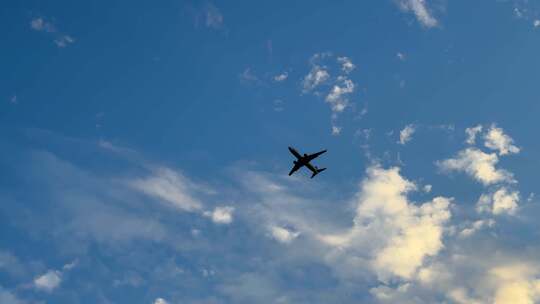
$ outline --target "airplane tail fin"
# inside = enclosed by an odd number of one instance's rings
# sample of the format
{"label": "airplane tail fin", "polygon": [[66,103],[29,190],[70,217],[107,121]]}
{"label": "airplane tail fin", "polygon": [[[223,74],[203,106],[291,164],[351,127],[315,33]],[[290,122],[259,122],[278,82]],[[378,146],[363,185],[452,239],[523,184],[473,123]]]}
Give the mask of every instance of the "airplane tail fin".
{"label": "airplane tail fin", "polygon": [[311,177],[312,178],[314,177],[319,173],[327,169],[325,168],[320,168],[322,169],[316,168],[316,172],[313,173]]}

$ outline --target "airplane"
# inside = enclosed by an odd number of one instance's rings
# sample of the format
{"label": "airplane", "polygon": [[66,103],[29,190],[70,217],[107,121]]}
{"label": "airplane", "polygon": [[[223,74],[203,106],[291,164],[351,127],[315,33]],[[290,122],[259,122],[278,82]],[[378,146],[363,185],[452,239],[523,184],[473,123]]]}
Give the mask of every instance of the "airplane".
{"label": "airplane", "polygon": [[320,155],[326,152],[328,150],[324,150],[310,155],[306,154],[301,155],[298,151],[291,147],[288,147],[289,151],[298,159],[294,161],[293,160],[294,166],[289,173],[289,177],[291,175],[305,165],[310,171],[311,169],[312,173],[311,178],[315,177],[316,175],[325,170],[327,169],[325,168],[319,168],[310,164],[310,161],[314,159]]}

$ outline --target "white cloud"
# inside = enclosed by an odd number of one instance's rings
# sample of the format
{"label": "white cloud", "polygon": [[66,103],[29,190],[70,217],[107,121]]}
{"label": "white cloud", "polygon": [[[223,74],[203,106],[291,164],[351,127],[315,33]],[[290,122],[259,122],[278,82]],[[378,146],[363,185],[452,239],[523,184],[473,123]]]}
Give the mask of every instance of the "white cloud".
{"label": "white cloud", "polygon": [[402,61],[405,61],[406,57],[405,54],[404,54],[400,52],[399,51],[396,55],[397,58]]}
{"label": "white cloud", "polygon": [[168,304],[169,302],[162,298],[156,298],[153,304]]}
{"label": "white cloud", "polygon": [[432,185],[428,184],[423,187],[424,192],[429,193],[430,193],[432,189]]}
{"label": "white cloud", "polygon": [[208,211],[204,212],[204,215],[211,218],[214,223],[221,224],[228,224],[232,223],[233,219],[233,214],[235,207],[225,206],[223,207],[217,207],[212,211]]}
{"label": "white cloud", "polygon": [[311,70],[305,77],[303,81],[303,91],[304,93],[309,92],[313,90],[318,86],[324,83],[328,80],[330,76],[328,72],[322,67],[317,65],[314,65]]}
{"label": "white cloud", "polygon": [[61,36],[55,39],[54,41],[57,46],[61,48],[63,48],[75,42],[74,38],[68,35],[61,35]]}
{"label": "white cloud", "polygon": [[349,102],[348,95],[354,92],[355,86],[353,82],[349,79],[343,77],[339,77],[337,84],[334,85],[329,93],[326,98],[326,102],[330,104],[332,108],[332,111],[337,112],[342,112],[347,106]]}
{"label": "white cloud", "polygon": [[513,145],[513,139],[504,133],[502,129],[492,125],[487,132],[484,137],[485,141],[485,146],[490,149],[499,151],[499,155],[515,154],[520,152],[519,148]]}
{"label": "white cloud", "polygon": [[527,263],[519,262],[518,263],[498,266],[490,269],[488,278],[491,281],[495,288],[495,293],[493,303],[498,304],[533,304],[540,300],[540,281],[538,278],[538,267]]}
{"label": "white cloud", "polygon": [[424,26],[429,28],[434,27],[438,25],[438,21],[433,17],[431,12],[427,5],[426,0],[399,0],[399,5],[402,10],[407,12],[412,11],[415,15],[418,21]]}
{"label": "white cloud", "polygon": [[205,23],[206,27],[216,29],[221,29],[223,25],[223,16],[218,8],[213,5],[214,4],[208,3],[207,3],[204,9],[205,19]]}
{"label": "white cloud", "polygon": [[341,68],[343,72],[347,74],[354,70],[356,66],[354,65],[350,59],[350,58],[344,56],[342,57],[338,57],[337,60],[340,64],[341,62]]}
{"label": "white cloud", "polygon": [[62,274],[60,271],[50,270],[49,271],[42,275],[38,277],[34,280],[34,284],[35,288],[45,291],[50,292],[57,288],[60,284],[62,281],[62,277],[61,279]]}
{"label": "white cloud", "polygon": [[37,31],[43,31],[51,33],[56,32],[56,29],[53,24],[47,21],[43,18],[39,17],[39,18],[32,19],[30,23],[31,28]]}
{"label": "white cloud", "polygon": [[290,243],[300,235],[300,233],[296,231],[292,231],[286,228],[278,226],[271,226],[270,229],[271,236],[277,241],[282,243],[286,243],[286,244]]}
{"label": "white cloud", "polygon": [[360,192],[357,196],[356,205],[356,214],[353,227],[346,232],[339,234],[319,235],[319,239],[324,243],[337,248],[338,259],[351,259],[355,260],[364,255],[368,255],[369,264],[383,281],[395,276],[407,279],[411,279],[427,257],[436,255],[442,247],[443,226],[451,216],[449,209],[450,199],[442,197],[436,197],[431,201],[420,205],[416,205],[408,201],[406,194],[416,189],[416,185],[401,176],[397,167],[391,168],[386,170],[379,167],[371,167],[368,171],[368,176],[362,183]]}
{"label": "white cloud", "polygon": [[279,74],[275,76],[274,77],[274,81],[279,82],[281,82],[287,79],[288,77],[288,73],[286,72]]}
{"label": "white cloud", "polygon": [[496,215],[503,214],[515,214],[518,208],[518,203],[520,198],[518,191],[509,191],[506,187],[502,187],[493,193],[489,194],[482,194],[477,203],[477,208],[478,212],[487,212],[492,213]]}
{"label": "white cloud", "polygon": [[481,132],[483,128],[481,125],[476,125],[478,126],[468,128],[467,127],[465,131],[467,135],[466,143],[470,145],[474,145],[476,142],[476,138],[477,134]]}
{"label": "white cloud", "polygon": [[534,20],[533,24],[535,28],[540,27],[540,20],[536,19],[538,20]]}
{"label": "white cloud", "polygon": [[50,35],[55,37],[54,42],[59,48],[63,48],[75,42],[75,40],[72,36],[64,34],[58,31],[54,25],[50,22],[41,17],[31,20],[30,25],[32,29],[40,32],[44,32]]}
{"label": "white cloud", "polygon": [[341,132],[342,128],[334,125],[333,127],[332,125],[332,135],[339,135]]}
{"label": "white cloud", "polygon": [[406,126],[405,127],[405,128],[400,131],[400,135],[399,142],[401,145],[404,145],[412,139],[412,135],[415,133],[416,129],[414,125],[410,124]]}
{"label": "white cloud", "polygon": [[157,168],[152,175],[146,178],[133,180],[127,183],[134,188],[150,196],[156,197],[170,204],[179,209],[186,211],[194,211],[202,209],[202,203],[191,194],[194,190],[198,190],[199,187],[186,178],[186,177],[179,173],[167,168]]}
{"label": "white cloud", "polygon": [[467,149],[460,151],[455,158],[447,159],[436,163],[443,171],[452,171],[465,172],[478,181],[485,185],[489,185],[502,182],[515,183],[512,173],[502,169],[498,169],[495,167],[499,160],[495,153],[491,154],[485,153],[475,148],[467,148]]}
{"label": "white cloud", "polygon": [[487,219],[489,220],[478,220],[473,223],[469,226],[461,230],[459,236],[465,238],[470,236],[474,234],[481,229],[487,226],[488,227],[492,227],[495,223],[495,221],[491,219]]}

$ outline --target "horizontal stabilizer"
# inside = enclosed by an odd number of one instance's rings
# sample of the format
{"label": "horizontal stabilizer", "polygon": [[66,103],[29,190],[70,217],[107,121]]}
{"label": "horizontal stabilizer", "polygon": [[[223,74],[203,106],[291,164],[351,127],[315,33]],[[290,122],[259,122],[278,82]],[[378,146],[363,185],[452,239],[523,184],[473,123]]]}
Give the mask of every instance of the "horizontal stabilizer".
{"label": "horizontal stabilizer", "polygon": [[320,168],[322,169],[317,168],[316,170],[317,171],[313,173],[311,177],[312,178],[314,177],[321,172],[327,169],[325,168]]}

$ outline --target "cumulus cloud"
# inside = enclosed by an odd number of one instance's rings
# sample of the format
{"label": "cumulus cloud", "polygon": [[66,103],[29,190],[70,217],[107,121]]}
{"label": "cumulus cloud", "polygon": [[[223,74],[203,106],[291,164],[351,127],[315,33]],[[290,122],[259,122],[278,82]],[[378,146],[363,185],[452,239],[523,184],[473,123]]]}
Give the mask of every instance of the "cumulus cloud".
{"label": "cumulus cloud", "polygon": [[499,159],[495,153],[491,154],[485,153],[478,149],[474,148],[468,148],[457,153],[456,157],[437,162],[437,164],[443,171],[450,172],[452,171],[465,172],[479,182],[485,185],[490,185],[502,182],[513,183],[515,182],[512,173],[505,170],[496,168]]}
{"label": "cumulus cloud", "polygon": [[503,265],[492,268],[489,273],[492,284],[495,285],[495,294],[492,302],[496,304],[535,303],[540,299],[540,279],[537,279],[538,275],[538,268],[539,267],[522,262],[514,264]]}
{"label": "cumulus cloud", "polygon": [[276,226],[270,226],[270,231],[272,238],[279,242],[287,244],[290,243],[300,235],[300,232],[294,231],[291,230],[284,227]]}
{"label": "cumulus cloud", "polygon": [[360,252],[367,252],[369,263],[381,280],[385,281],[393,277],[400,277],[406,279],[411,279],[427,257],[436,255],[443,247],[442,241],[444,224],[448,221],[451,215],[449,210],[451,199],[436,196],[432,201],[417,205],[408,200],[407,193],[416,190],[416,185],[402,177],[397,167],[386,169],[371,166],[368,170],[368,175],[361,185],[361,189],[355,202],[356,206],[356,213],[353,227],[344,233],[327,235],[319,235],[319,239],[326,244],[338,248],[339,255],[338,259],[357,259]]}
{"label": "cumulus cloud", "polygon": [[540,20],[536,19],[538,20],[534,20],[533,25],[535,28],[540,27]]}
{"label": "cumulus cloud", "polygon": [[476,140],[477,134],[481,132],[483,128],[481,125],[476,125],[478,126],[468,128],[467,127],[465,131],[467,135],[466,143],[470,145],[474,145],[476,142]]}
{"label": "cumulus cloud", "polygon": [[153,304],[168,304],[169,302],[162,298],[156,298]]}
{"label": "cumulus cloud", "polygon": [[491,219],[487,219],[489,220],[478,220],[473,223],[467,227],[463,228],[460,232],[459,235],[464,238],[472,236],[474,234],[485,227],[492,227],[495,225],[495,221]]}
{"label": "cumulus cloud", "polygon": [[340,77],[329,93],[326,97],[326,102],[330,104],[333,111],[338,113],[343,111],[347,106],[349,102],[348,94],[349,95],[354,92],[355,86],[353,82],[349,79],[342,77]]}
{"label": "cumulus cloud", "polygon": [[337,135],[341,134],[341,132],[342,128],[334,125],[332,127],[332,135]]}
{"label": "cumulus cloud", "polygon": [[520,152],[520,149],[513,144],[513,139],[505,133],[502,129],[492,125],[486,133],[484,137],[485,143],[484,143],[487,148],[498,151],[499,155],[515,154]]}
{"label": "cumulus cloud", "polygon": [[212,219],[213,222],[219,224],[228,224],[232,223],[233,219],[233,214],[235,207],[225,206],[223,207],[217,207],[212,211],[208,211],[204,212],[204,215]]}
{"label": "cumulus cloud", "polygon": [[438,25],[438,21],[432,14],[430,10],[427,5],[426,0],[399,0],[398,2],[399,6],[403,11],[408,12],[413,12],[420,23],[424,26],[428,28],[434,27]]}
{"label": "cumulus cloud", "polygon": [[42,275],[35,278],[34,283],[35,288],[41,290],[48,292],[50,292],[57,288],[61,283],[62,281],[62,273],[59,271],[53,270],[49,270],[49,271]]}
{"label": "cumulus cloud", "polygon": [[399,142],[402,145],[404,145],[412,139],[412,135],[415,133],[416,129],[414,125],[410,124],[406,126],[405,127],[405,128],[400,131]]}
{"label": "cumulus cloud", "polygon": [[326,82],[330,77],[330,76],[327,70],[326,71],[323,67],[316,65],[314,65],[311,69],[311,71],[305,76],[302,84],[303,86],[303,91],[304,93],[309,92],[313,90],[320,85]]}
{"label": "cumulus cloud", "polygon": [[279,82],[281,82],[287,79],[288,77],[288,73],[286,72],[279,74],[275,76],[274,77],[274,81]]}
{"label": "cumulus cloud", "polygon": [[129,185],[138,190],[150,196],[156,197],[166,202],[179,209],[186,211],[194,211],[202,209],[202,203],[191,194],[200,187],[196,185],[183,175],[168,168],[157,168],[150,177],[136,179],[128,182]]}
{"label": "cumulus cloud", "polygon": [[515,214],[518,208],[518,203],[520,198],[518,191],[513,191],[509,190],[505,187],[501,187],[501,188],[494,192],[489,194],[482,194],[479,199],[477,203],[477,208],[478,212],[486,212],[491,213],[495,215],[504,214]]}
{"label": "cumulus cloud", "polygon": [[337,60],[340,64],[341,62],[341,68],[343,72],[347,74],[353,71],[356,67],[352,62],[350,58],[344,56],[342,57],[338,57]]}

